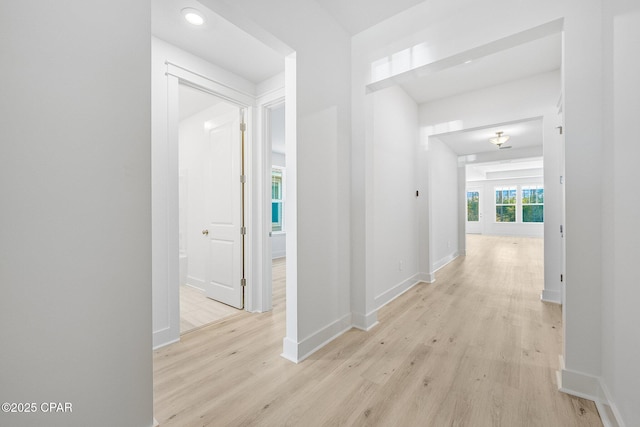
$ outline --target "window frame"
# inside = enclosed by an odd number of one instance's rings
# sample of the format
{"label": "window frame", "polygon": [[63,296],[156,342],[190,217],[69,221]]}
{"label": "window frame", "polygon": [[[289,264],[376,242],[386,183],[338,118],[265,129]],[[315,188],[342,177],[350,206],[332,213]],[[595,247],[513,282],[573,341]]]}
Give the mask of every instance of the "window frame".
{"label": "window frame", "polygon": [[[273,213],[273,203],[280,203],[280,216],[279,229],[274,229],[274,224],[278,224],[273,222],[273,215],[272,213],[271,232],[273,234],[280,234],[286,232],[285,213],[285,196],[286,192],[285,189],[286,185],[285,180],[286,182],[285,174],[286,176],[285,167],[280,166],[272,165],[271,172],[271,181],[272,185],[271,196],[272,196],[271,201],[272,211]],[[273,187],[275,171],[280,173],[280,198],[273,198]]]}
{"label": "window frame", "polygon": [[[518,185],[507,185],[505,186],[494,186],[493,196],[494,202],[494,214],[495,212],[494,222],[497,224],[513,224],[518,223],[518,206],[519,194]],[[498,221],[498,207],[507,207],[512,205],[514,209],[514,217],[513,221]],[[513,203],[498,203],[498,198],[497,194],[499,190],[502,192],[507,191],[509,192],[514,191],[514,199]],[[504,197],[504,193],[500,196]]]}
{"label": "window frame", "polygon": [[[521,185],[520,194],[520,208],[521,222],[524,224],[544,224],[544,184],[527,184],[525,185]],[[524,221],[524,210],[525,206],[542,206],[542,221]],[[537,194],[537,190],[542,190],[542,202],[530,203],[531,202],[525,203],[524,200],[524,194],[525,190],[536,190],[536,201],[538,196]]]}

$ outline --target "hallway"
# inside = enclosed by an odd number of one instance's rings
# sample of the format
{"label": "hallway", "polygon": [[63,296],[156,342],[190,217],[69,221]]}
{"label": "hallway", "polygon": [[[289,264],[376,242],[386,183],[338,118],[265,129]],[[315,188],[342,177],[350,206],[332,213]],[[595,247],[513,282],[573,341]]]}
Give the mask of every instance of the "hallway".
{"label": "hallway", "polygon": [[602,426],[593,402],[566,395],[557,391],[555,376],[562,347],[561,307],[540,302],[543,276],[541,239],[469,235],[467,239],[467,257],[460,257],[438,272],[435,283],[417,285],[379,311],[380,324],[368,332],[352,329],[296,366],[280,356],[284,326],[284,281],[274,277],[274,311],[269,313],[255,314],[245,313],[186,335],[181,342],[154,352],[154,413],[161,426],[313,426],[320,425],[435,426],[450,425],[473,426]]}

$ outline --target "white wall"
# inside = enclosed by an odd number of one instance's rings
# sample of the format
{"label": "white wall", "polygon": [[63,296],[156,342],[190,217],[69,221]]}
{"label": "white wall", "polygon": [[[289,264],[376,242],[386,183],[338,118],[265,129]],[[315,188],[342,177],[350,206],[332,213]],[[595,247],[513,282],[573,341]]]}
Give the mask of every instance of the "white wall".
{"label": "white wall", "polygon": [[[592,230],[601,230],[602,220],[599,208],[589,215],[583,215],[583,205],[601,206],[602,117],[603,93],[602,77],[602,4],[600,0],[529,1],[513,2],[502,0],[481,3],[469,1],[448,2],[443,0],[422,3],[357,36],[353,42],[358,48],[354,55],[353,100],[354,170],[358,175],[353,188],[364,188],[368,159],[365,145],[367,100],[362,86],[370,82],[371,62],[427,41],[432,61],[442,59],[564,17],[564,59],[563,64],[566,171],[566,299],[563,311],[565,317],[563,387],[574,392],[591,393],[579,380],[588,378],[584,374],[598,376],[601,372],[601,334],[601,318],[600,314],[601,274],[601,234]],[[460,119],[464,109],[461,104],[457,110],[433,111],[429,126]],[[477,125],[485,125],[487,116],[495,123],[488,108],[476,112]],[[366,254],[366,239],[360,234],[354,236],[354,246]],[[555,110],[545,115],[545,140],[552,135],[551,117]],[[354,213],[366,220],[366,204],[356,202]],[[524,111],[513,109],[512,116],[531,116]],[[357,286],[364,276],[358,276],[354,282]],[[545,171],[545,177],[558,174]],[[492,21],[501,25],[489,25]],[[472,124],[464,121],[465,127]],[[354,266],[360,268],[364,263]]]}
{"label": "white wall", "polygon": [[428,272],[430,276],[438,269],[450,262],[458,256],[458,201],[459,197],[458,190],[458,157],[449,147],[436,137],[429,137],[428,142],[428,163],[422,166],[427,168],[429,173],[429,204],[430,208],[428,214],[431,222],[430,229],[430,268]]}
{"label": "white wall", "polygon": [[373,191],[372,228],[370,237],[373,242],[373,289],[376,309],[385,304],[417,282],[418,266],[417,199],[416,156],[418,145],[418,112],[416,103],[400,87],[392,87],[373,94]]}
{"label": "white wall", "polygon": [[636,191],[639,174],[636,161],[640,155],[640,149],[637,143],[637,120],[640,115],[639,87],[640,60],[637,54],[637,47],[640,40],[640,6],[636,1],[617,1],[605,2],[605,78],[606,101],[604,111],[606,123],[606,144],[602,153],[605,167],[602,210],[603,222],[603,270],[602,311],[603,315],[602,378],[610,401],[615,403],[614,409],[618,419],[628,427],[635,425],[640,418],[640,402],[638,393],[640,374],[640,335],[637,329],[640,318],[637,304],[640,299],[640,289],[637,284],[638,243],[639,239],[637,221],[640,204],[637,198],[628,196]]}
{"label": "white wall", "polygon": [[536,177],[500,179],[479,181],[467,181],[467,188],[481,188],[484,199],[481,203],[482,221],[482,234],[506,236],[544,237],[544,223],[525,223],[521,222],[521,205],[519,201],[517,205],[516,223],[499,223],[495,221],[496,216],[495,205],[495,187],[518,187],[517,196],[520,201],[521,193],[520,189],[524,185],[543,185],[543,176]]}
{"label": "white wall", "polygon": [[349,211],[350,189],[348,185],[350,174],[350,104],[349,87],[350,65],[350,37],[326,11],[313,0],[283,0],[275,8],[273,3],[260,0],[202,0],[203,3],[253,34],[269,34],[267,43],[274,37],[295,51],[295,58],[289,57],[285,66],[285,79],[295,75],[295,88],[287,88],[286,121],[287,129],[295,132],[296,143],[291,145],[287,142],[288,201],[296,200],[297,209],[287,212],[287,248],[298,255],[295,259],[287,254],[287,336],[284,341],[284,356],[295,361],[301,360],[320,346],[351,327],[350,302],[350,234]]}
{"label": "white wall", "polygon": [[[152,410],[150,174],[150,3],[115,0],[90,2],[71,0],[60,4],[42,1],[3,2],[0,8],[0,50],[3,54],[0,141],[0,192],[2,199],[0,213],[0,342],[0,393],[3,402],[38,402],[38,413],[0,413],[0,426],[152,426]],[[71,402],[73,412],[52,414],[41,411],[42,402]]]}

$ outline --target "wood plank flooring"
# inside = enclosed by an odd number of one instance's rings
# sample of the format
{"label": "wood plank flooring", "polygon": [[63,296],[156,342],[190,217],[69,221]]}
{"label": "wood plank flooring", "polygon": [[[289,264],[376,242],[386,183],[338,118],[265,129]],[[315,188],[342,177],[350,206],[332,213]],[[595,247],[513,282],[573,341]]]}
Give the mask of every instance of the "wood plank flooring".
{"label": "wood plank flooring", "polygon": [[[594,403],[558,392],[555,380],[562,340],[560,307],[540,302],[543,276],[541,239],[468,235],[468,256],[459,258],[438,272],[434,284],[419,284],[379,311],[379,325],[369,332],[351,330],[297,365],[280,357],[284,333],[284,278],[274,280],[274,312],[258,314],[244,313],[185,335],[181,342],[156,351],[154,357],[155,416],[162,427],[219,426],[526,426],[562,427],[602,426]],[[274,262],[274,271],[284,271],[284,261]]]}
{"label": "wood plank flooring", "polygon": [[180,333],[184,334],[232,315],[236,315],[242,313],[243,311],[211,299],[206,297],[203,291],[193,287],[185,285],[180,285]]}

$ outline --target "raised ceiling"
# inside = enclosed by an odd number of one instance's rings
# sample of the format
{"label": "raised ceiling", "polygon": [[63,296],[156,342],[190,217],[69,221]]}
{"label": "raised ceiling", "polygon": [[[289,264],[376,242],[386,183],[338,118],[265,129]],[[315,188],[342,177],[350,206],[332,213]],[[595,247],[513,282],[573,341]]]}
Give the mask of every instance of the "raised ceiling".
{"label": "raised ceiling", "polygon": [[411,7],[423,2],[425,0],[316,0],[323,8],[327,10],[340,25],[352,35],[356,34],[393,16]]}
{"label": "raised ceiling", "polygon": [[559,33],[535,40],[465,63],[422,76],[400,82],[400,86],[419,104],[487,87],[505,83],[560,69],[561,65],[561,35]]}
{"label": "raised ceiling", "polygon": [[466,173],[467,181],[476,181],[494,178],[504,179],[528,176],[539,176],[543,175],[543,158],[530,158],[507,160],[492,162],[473,164],[466,165]]}
{"label": "raised ceiling", "polygon": [[[495,152],[518,149],[535,146],[541,146],[543,141],[542,126],[542,119],[533,119],[530,120],[487,127],[480,129],[466,130],[453,132],[437,135],[440,140],[446,144],[459,156],[488,152]],[[493,137],[500,131],[511,137],[502,147],[511,147],[513,148],[500,150],[497,146],[489,142],[489,138]]]}
{"label": "raised ceiling", "polygon": [[[157,37],[205,60],[221,67],[253,83],[259,83],[283,71],[284,67],[284,58],[272,49],[221,17],[195,0],[152,0],[152,34]],[[181,13],[182,8],[191,7],[203,13],[206,23],[199,28],[186,22]]]}

